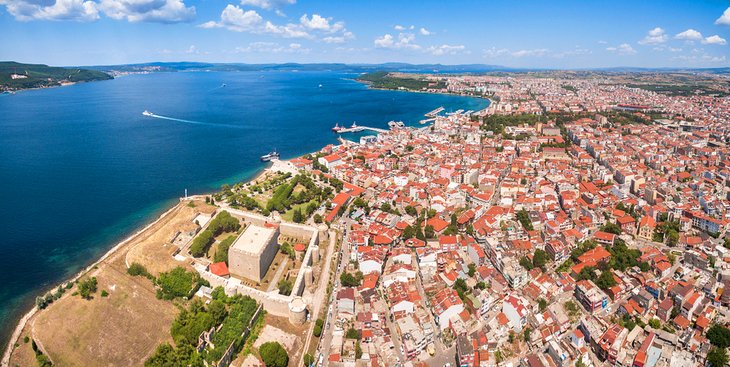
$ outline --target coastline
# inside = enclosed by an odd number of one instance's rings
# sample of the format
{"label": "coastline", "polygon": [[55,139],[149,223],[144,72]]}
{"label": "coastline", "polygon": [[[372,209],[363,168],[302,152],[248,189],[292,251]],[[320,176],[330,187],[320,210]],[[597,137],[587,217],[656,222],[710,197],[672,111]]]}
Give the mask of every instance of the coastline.
{"label": "coastline", "polygon": [[[182,197],[178,202],[159,216],[153,221],[116,244],[103,255],[93,263],[82,269],[75,275],[71,278],[65,280],[50,288],[53,289],[60,285],[70,282],[74,282],[92,270],[102,262],[115,254],[125,246],[171,214],[174,210],[180,206],[182,202]],[[4,367],[9,366],[10,358],[15,346],[27,324],[30,319],[38,313],[39,309],[33,305],[33,308],[25,314],[18,322],[10,338],[3,354],[2,360],[0,360],[0,366]]]}
{"label": "coastline", "polygon": [[[76,281],[91,271],[101,263],[116,254],[141,235],[165,219],[183,204],[184,198],[180,197],[177,203],[166,210],[151,222],[118,242],[95,261],[77,272],[74,276],[59,282],[47,289],[52,290],[63,284]],[[23,331],[26,327],[29,321],[40,311],[36,306],[31,306],[33,307],[18,320],[14,329],[3,352],[2,360],[0,358],[0,367],[9,367],[12,354],[21,337]],[[237,181],[248,183],[256,182],[272,171],[273,166],[267,166],[257,171],[254,176],[247,180]],[[211,194],[210,192],[198,194],[188,196],[188,199],[193,198],[202,198]],[[282,162],[287,162],[290,160],[279,160]]]}
{"label": "coastline", "polygon": [[[178,198],[178,202],[174,205],[155,218],[150,217],[148,220],[153,220],[142,228],[135,231],[121,241],[116,243],[99,258],[89,265],[78,271],[76,275],[70,278],[56,283],[54,287],[50,287],[47,289],[54,289],[60,284],[64,284],[68,282],[74,282],[88,273],[101,263],[126,248],[124,247],[151,228],[165,219],[181,205],[182,198]],[[19,344],[22,335],[28,324],[32,322],[34,317],[38,315],[40,311],[34,304],[31,309],[22,316],[15,324],[16,325],[8,340],[6,347],[3,353],[3,357],[0,361],[0,366],[8,366],[15,348],[15,344]],[[229,177],[230,182],[221,182],[231,184],[242,182],[247,183],[256,182],[270,173],[277,164],[262,167],[246,178],[241,179]],[[374,88],[368,84],[368,88],[399,92],[448,95],[458,97],[466,97],[486,99],[491,103],[490,99],[485,97],[467,96],[451,93],[430,92],[426,91],[399,90],[380,88]],[[211,192],[188,196],[191,198],[200,198],[211,194]],[[290,161],[290,159],[280,160],[282,164]],[[354,80],[359,83],[363,82]]]}

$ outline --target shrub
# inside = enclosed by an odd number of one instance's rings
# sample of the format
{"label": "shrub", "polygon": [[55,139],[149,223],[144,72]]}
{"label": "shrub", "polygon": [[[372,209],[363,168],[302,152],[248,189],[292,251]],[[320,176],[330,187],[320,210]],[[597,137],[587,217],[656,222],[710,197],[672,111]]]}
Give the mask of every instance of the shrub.
{"label": "shrub", "polygon": [[262,344],[259,348],[259,353],[266,366],[267,367],[286,367],[288,364],[288,355],[285,349],[277,342],[269,342]]}
{"label": "shrub", "polygon": [[129,267],[127,270],[128,275],[137,276],[141,275],[145,276],[149,275],[149,273],[145,267],[141,264],[137,262],[133,262]]}
{"label": "shrub", "polygon": [[102,290],[101,295],[100,293],[101,297],[106,297],[110,294],[105,290]]}
{"label": "shrub", "polygon": [[160,287],[158,294],[159,298],[170,300],[176,297],[184,297],[189,295],[193,288],[193,285],[198,281],[199,277],[198,273],[188,272],[182,267],[179,266],[169,272],[160,273],[157,283]]}
{"label": "shrub", "polygon": [[87,278],[83,280],[78,283],[78,292],[81,297],[85,299],[91,299],[91,295],[97,291],[97,281],[96,277],[90,277],[92,278]]}

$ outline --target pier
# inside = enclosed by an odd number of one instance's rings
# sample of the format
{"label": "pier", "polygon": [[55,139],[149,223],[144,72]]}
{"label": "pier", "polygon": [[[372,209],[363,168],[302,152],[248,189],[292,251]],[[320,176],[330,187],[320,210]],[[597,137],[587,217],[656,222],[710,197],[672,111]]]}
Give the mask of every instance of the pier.
{"label": "pier", "polygon": [[363,126],[354,126],[356,127],[346,128],[341,128],[336,131],[335,132],[339,134],[346,133],[358,132],[367,131],[371,131],[379,133],[384,133],[388,131],[388,130],[378,128]]}
{"label": "pier", "polygon": [[436,109],[435,109],[432,111],[425,114],[426,117],[434,117],[439,113],[445,110],[445,108],[444,107],[440,107]]}

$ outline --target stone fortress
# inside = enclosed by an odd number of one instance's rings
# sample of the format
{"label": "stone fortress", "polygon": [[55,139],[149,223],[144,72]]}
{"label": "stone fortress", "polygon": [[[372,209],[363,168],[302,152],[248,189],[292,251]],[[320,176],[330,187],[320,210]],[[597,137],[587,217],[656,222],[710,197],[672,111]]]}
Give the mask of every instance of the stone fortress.
{"label": "stone fortress", "polygon": [[[209,271],[207,264],[196,262],[193,266],[200,273],[201,277],[209,282],[212,288],[222,286],[228,295],[240,294],[249,296],[261,303],[266,311],[276,316],[287,317],[292,324],[302,324],[306,321],[312,305],[313,294],[312,290],[315,280],[313,267],[319,266],[320,258],[319,238],[320,234],[319,229],[307,225],[284,222],[274,222],[269,218],[256,214],[236,209],[226,208],[229,213],[246,221],[249,225],[229,249],[229,270],[233,277],[228,278],[217,276]],[[309,239],[300,268],[293,284],[293,290],[289,296],[279,294],[278,290],[266,292],[242,283],[241,278],[258,281],[264,278],[279,248],[278,239],[279,235],[305,239]]]}

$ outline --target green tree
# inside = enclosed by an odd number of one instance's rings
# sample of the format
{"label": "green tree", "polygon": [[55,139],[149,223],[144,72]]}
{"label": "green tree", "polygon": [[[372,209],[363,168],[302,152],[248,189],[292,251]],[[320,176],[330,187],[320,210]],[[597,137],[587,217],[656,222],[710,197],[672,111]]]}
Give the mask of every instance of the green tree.
{"label": "green tree", "polygon": [[305,218],[304,217],[304,216],[299,208],[298,208],[294,210],[293,215],[293,221],[296,223],[303,223]]}
{"label": "green tree", "polygon": [[340,281],[343,287],[356,287],[360,285],[360,281],[353,275],[349,273],[345,272],[343,272],[340,277]]}
{"label": "green tree", "polygon": [[550,259],[550,258],[546,251],[545,251],[541,249],[537,249],[534,254],[532,262],[534,267],[538,267],[544,270],[545,265],[547,264]]}
{"label": "green tree", "polygon": [[193,291],[193,286],[199,279],[198,273],[194,272],[189,272],[179,266],[168,272],[160,273],[157,283],[160,288],[158,291],[158,298],[169,300],[173,299],[176,297],[184,297],[189,295]]}
{"label": "green tree", "polygon": [[474,277],[474,276],[476,272],[476,266],[474,263],[470,263],[468,266],[468,273],[469,277]]}
{"label": "green tree", "polygon": [[323,330],[324,322],[321,318],[316,320],[315,325],[313,329],[313,335],[316,337],[320,337]]}
{"label": "green tree", "polygon": [[607,271],[603,271],[596,281],[596,285],[601,289],[605,291],[612,287],[616,285],[617,283],[615,279],[610,271],[606,270]]}
{"label": "green tree", "polygon": [[521,266],[527,270],[532,270],[534,266],[533,267],[533,262],[530,261],[526,256],[522,256],[519,261],[519,263]]}
{"label": "green tree", "polygon": [[91,277],[80,281],[78,284],[78,291],[80,296],[85,299],[91,299],[91,295],[97,291],[97,277]]}
{"label": "green tree", "polygon": [[726,349],[718,347],[714,347],[708,352],[707,357],[707,362],[713,367],[723,367],[727,364],[729,360]]}
{"label": "green tree", "polygon": [[349,328],[346,332],[345,337],[348,339],[359,339],[359,332],[355,329],[353,328]]}
{"label": "green tree", "polygon": [[541,298],[538,301],[539,310],[540,312],[544,312],[546,310],[547,306],[547,302],[545,299]]}
{"label": "green tree", "polygon": [[706,335],[712,345],[716,346],[720,348],[727,348],[730,344],[730,329],[718,324],[713,324],[708,330]]}
{"label": "green tree", "polygon": [[306,353],[303,358],[303,361],[306,367],[312,366],[314,364],[315,360],[315,359],[311,354],[307,353]]}
{"label": "green tree", "polygon": [[434,238],[435,236],[435,232],[434,227],[430,225],[426,225],[424,230],[424,234],[426,238]]}
{"label": "green tree", "polygon": [[410,205],[409,205],[405,207],[405,212],[409,215],[413,217],[414,217],[417,215],[417,211],[416,208]]}
{"label": "green tree", "polygon": [[603,225],[600,228],[601,231],[618,235],[620,235],[622,231],[620,226],[618,224],[610,222],[608,222]]}
{"label": "green tree", "polygon": [[653,318],[650,321],[649,319],[649,324],[652,328],[656,329],[660,329],[661,327],[661,323],[659,319]]}
{"label": "green tree", "polygon": [[289,358],[285,349],[277,342],[268,342],[263,344],[259,348],[259,353],[266,367],[287,367]]}

